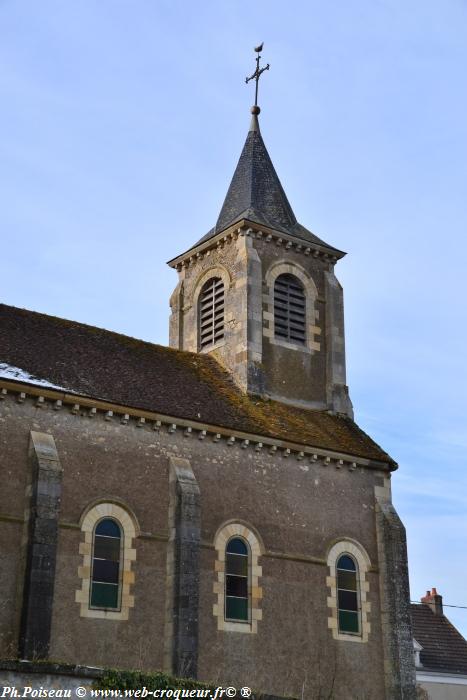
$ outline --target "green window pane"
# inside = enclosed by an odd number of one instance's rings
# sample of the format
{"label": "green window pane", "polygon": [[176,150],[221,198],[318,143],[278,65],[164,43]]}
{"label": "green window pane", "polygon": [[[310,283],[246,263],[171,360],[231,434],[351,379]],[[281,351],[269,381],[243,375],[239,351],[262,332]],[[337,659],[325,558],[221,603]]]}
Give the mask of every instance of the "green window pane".
{"label": "green window pane", "polygon": [[226,573],[235,575],[246,576],[248,575],[248,558],[247,556],[232,554],[226,554]]}
{"label": "green window pane", "polygon": [[356,592],[338,590],[338,605],[339,609],[349,611],[353,611],[358,612],[357,597]]}
{"label": "green window pane", "polygon": [[248,621],[248,600],[241,598],[233,598],[226,596],[226,619],[244,621]]}
{"label": "green window pane", "polygon": [[118,609],[118,585],[98,583],[93,582],[91,590],[91,606],[101,608],[109,608]]}
{"label": "green window pane", "polygon": [[357,591],[357,580],[355,572],[341,571],[337,570],[337,582],[338,588],[344,589],[352,591]]}
{"label": "green window pane", "polygon": [[339,610],[339,631],[343,632],[354,633],[359,634],[359,617],[358,613]]}
{"label": "green window pane", "polygon": [[104,559],[116,562],[118,562],[120,558],[120,539],[105,537],[96,535],[94,545],[94,557],[100,559]]}

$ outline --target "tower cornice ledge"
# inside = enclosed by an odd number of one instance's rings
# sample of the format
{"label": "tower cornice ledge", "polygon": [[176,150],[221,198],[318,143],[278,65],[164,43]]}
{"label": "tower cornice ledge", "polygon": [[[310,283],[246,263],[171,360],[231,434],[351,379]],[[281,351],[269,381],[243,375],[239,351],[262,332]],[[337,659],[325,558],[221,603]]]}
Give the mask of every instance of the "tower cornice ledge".
{"label": "tower cornice ledge", "polygon": [[194,261],[205,255],[210,251],[237,239],[241,235],[249,235],[275,245],[283,246],[289,250],[293,250],[306,256],[312,256],[333,264],[344,257],[346,253],[338,249],[316,243],[279,230],[262,225],[248,219],[244,218],[222,231],[167,262],[170,267],[177,269],[190,265]]}

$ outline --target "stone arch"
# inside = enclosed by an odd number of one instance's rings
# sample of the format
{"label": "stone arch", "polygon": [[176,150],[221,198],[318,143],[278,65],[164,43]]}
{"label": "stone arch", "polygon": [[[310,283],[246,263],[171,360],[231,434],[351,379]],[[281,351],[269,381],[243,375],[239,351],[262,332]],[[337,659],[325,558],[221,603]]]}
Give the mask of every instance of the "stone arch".
{"label": "stone arch", "polygon": [[95,510],[97,506],[104,504],[114,506],[116,507],[114,512],[116,513],[120,512],[122,516],[127,515],[130,519],[133,527],[134,533],[133,537],[139,537],[141,530],[138,521],[134,512],[122,499],[115,497],[111,497],[106,499],[100,498],[94,499],[82,511],[79,522],[80,528],[83,529],[83,524],[89,512]]}
{"label": "stone arch", "polygon": [[232,284],[232,278],[228,269],[221,265],[215,265],[201,272],[193,283],[192,305],[197,309],[198,299],[201,291],[205,283],[210,279],[214,277],[218,277],[221,278],[224,284],[224,290],[227,292],[230,288]]}
{"label": "stone arch", "polygon": [[313,280],[307,271],[302,266],[297,263],[284,260],[280,260],[272,264],[266,273],[265,279],[268,287],[273,287],[276,278],[282,274],[291,274],[298,278],[303,284],[307,298],[315,300],[317,298],[318,294],[316,286]]}

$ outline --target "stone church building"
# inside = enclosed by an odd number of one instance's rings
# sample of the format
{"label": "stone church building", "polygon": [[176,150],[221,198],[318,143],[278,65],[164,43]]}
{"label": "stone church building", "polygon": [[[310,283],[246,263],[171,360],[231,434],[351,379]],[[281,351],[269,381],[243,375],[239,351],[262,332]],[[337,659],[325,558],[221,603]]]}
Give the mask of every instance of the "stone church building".
{"label": "stone church building", "polygon": [[410,618],[405,531],[391,502],[391,476],[398,465],[356,425],[346,384],[343,297],[333,268],[345,254],[317,237],[297,221],[261,137],[256,106],[241,156],[215,226],[188,250],[168,263],[179,275],[171,300],[169,349],[102,329],[0,304],[0,658],[52,659],[71,664],[162,670],[224,685],[249,686],[270,694],[300,698],[387,700],[415,698],[415,676]]}

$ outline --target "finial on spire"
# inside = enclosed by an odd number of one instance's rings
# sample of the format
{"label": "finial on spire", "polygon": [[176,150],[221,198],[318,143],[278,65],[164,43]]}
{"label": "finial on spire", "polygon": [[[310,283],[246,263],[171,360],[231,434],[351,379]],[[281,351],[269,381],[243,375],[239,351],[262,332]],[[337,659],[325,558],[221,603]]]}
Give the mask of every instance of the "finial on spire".
{"label": "finial on spire", "polygon": [[258,85],[259,79],[261,75],[265,70],[269,70],[270,66],[269,63],[265,66],[260,69],[259,65],[260,57],[261,59],[260,53],[263,48],[264,42],[258,46],[253,49],[257,53],[256,62],[256,70],[251,76],[246,78],[245,81],[247,85],[250,80],[254,79],[256,83],[255,90],[255,104],[251,109],[251,113],[255,116],[260,113],[260,108],[258,105]]}

